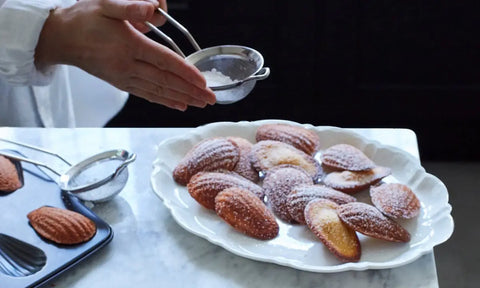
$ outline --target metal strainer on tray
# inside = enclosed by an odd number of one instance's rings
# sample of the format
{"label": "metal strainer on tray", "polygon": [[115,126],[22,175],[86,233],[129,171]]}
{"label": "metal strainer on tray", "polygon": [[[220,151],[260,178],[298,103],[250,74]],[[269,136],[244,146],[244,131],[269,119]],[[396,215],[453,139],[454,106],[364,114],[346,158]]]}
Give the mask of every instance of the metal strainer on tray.
{"label": "metal strainer on tray", "polygon": [[[165,16],[168,21],[185,35],[196,51],[190,55],[186,56],[174,41],[150,22],[145,23],[152,31],[164,40],[181,56],[189,63],[197,67],[203,73],[207,80],[207,84],[214,92],[216,96],[218,104],[230,104],[238,101],[244,98],[251,92],[255,85],[256,81],[266,79],[270,73],[269,67],[263,67],[264,63],[263,56],[257,51],[249,47],[234,45],[225,45],[217,46],[201,49],[187,29],[172,17],[160,8],[157,8],[158,12]],[[209,81],[211,73],[219,75],[226,80],[222,81]]]}
{"label": "metal strainer on tray", "polygon": [[0,154],[8,158],[13,161],[20,161],[30,163],[48,169],[56,175],[59,179],[54,179],[61,190],[65,191],[72,194],[82,200],[96,203],[110,200],[122,190],[126,183],[128,178],[128,171],[127,166],[136,159],[136,154],[120,149],[107,151],[96,154],[78,163],[73,165],[59,155],[41,148],[23,143],[16,142],[11,140],[0,138],[1,141],[28,148],[43,153],[49,154],[61,160],[70,167],[66,171],[62,173],[42,162],[4,151],[0,151]]}

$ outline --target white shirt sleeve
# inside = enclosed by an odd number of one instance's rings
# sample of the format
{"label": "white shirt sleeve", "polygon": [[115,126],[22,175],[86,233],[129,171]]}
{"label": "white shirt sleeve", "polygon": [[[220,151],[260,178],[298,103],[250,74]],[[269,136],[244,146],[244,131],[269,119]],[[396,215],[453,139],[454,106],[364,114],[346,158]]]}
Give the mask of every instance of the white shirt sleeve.
{"label": "white shirt sleeve", "polygon": [[49,15],[50,11],[58,7],[66,7],[75,3],[75,0],[0,0],[0,40],[0,77],[4,78],[10,85],[48,85],[52,80],[55,69],[54,65],[43,71],[37,70],[34,64],[34,55],[39,36],[45,21]]}

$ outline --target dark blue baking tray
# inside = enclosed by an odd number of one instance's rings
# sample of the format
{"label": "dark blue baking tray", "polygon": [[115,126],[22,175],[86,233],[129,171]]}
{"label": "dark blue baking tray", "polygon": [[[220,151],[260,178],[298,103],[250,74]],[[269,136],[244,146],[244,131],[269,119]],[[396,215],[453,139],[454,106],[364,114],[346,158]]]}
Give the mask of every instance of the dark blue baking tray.
{"label": "dark blue baking tray", "polygon": [[[62,191],[50,177],[37,167],[28,163],[21,163],[23,170],[23,187],[9,194],[0,193],[0,232],[39,248],[45,253],[46,259],[45,265],[39,271],[27,276],[21,275],[13,276],[0,269],[0,287],[42,287],[61,274],[65,272],[109,243],[113,237],[113,231],[111,227],[83,204],[80,200],[66,192]],[[43,238],[31,227],[27,218],[28,213],[44,205],[68,209],[81,213],[96,223],[97,231],[93,238],[87,242],[75,245],[59,245]],[[9,153],[15,153],[22,156],[19,152],[10,150]]]}

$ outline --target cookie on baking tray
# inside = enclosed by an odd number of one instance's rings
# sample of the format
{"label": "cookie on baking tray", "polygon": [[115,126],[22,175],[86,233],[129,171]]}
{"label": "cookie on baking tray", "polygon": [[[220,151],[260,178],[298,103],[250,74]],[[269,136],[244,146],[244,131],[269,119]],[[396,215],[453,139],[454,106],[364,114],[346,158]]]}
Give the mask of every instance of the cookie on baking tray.
{"label": "cookie on baking tray", "polygon": [[23,184],[19,174],[16,168],[14,163],[5,157],[0,155],[0,193],[10,193],[15,191],[23,186]]}
{"label": "cookie on baking tray", "polygon": [[219,192],[215,198],[215,208],[216,214],[235,229],[251,237],[262,240],[267,240],[275,238],[278,235],[279,227],[273,214],[258,196],[246,189],[238,187],[230,187]]}
{"label": "cookie on baking tray", "polygon": [[224,137],[214,137],[205,139],[192,147],[186,155],[181,160],[173,170],[173,177],[176,182],[182,185],[186,185],[192,176],[201,171],[213,171],[221,169],[228,170],[233,170],[240,158],[240,152],[238,146],[232,141]]}
{"label": "cookie on baking tray", "polygon": [[342,222],[337,214],[337,208],[340,206],[334,202],[327,199],[316,199],[309,202],[305,209],[305,218],[307,226],[335,256],[342,261],[347,262],[356,262],[360,259],[361,253],[361,246],[356,232],[347,225]]}
{"label": "cookie on baking tray", "polygon": [[312,155],[318,150],[320,141],[319,137],[316,133],[301,126],[286,124],[277,123],[273,124],[266,124],[262,125],[257,129],[256,134],[256,140],[257,142],[265,140],[274,140],[282,142],[289,144],[302,151],[310,155]]}
{"label": "cookie on baking tray", "polygon": [[47,239],[56,243],[68,245],[77,244],[90,240],[96,234],[96,225],[92,220],[79,213],[70,210],[54,207],[44,206],[30,212],[27,216],[31,225],[38,234]]}

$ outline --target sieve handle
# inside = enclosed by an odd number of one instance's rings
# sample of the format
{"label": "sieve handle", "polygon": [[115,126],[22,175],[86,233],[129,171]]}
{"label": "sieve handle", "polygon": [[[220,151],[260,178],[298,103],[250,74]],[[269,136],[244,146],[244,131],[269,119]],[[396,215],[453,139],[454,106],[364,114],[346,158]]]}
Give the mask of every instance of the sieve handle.
{"label": "sieve handle", "polygon": [[54,156],[61,160],[69,166],[71,166],[71,164],[61,156],[58,154],[44,149],[39,147],[28,144],[18,142],[3,138],[0,138],[0,142],[1,141],[24,147],[41,152]]}
{"label": "sieve handle", "polygon": [[178,54],[184,58],[186,57],[182,50],[179,47],[172,39],[152,24],[150,22],[146,21],[145,23],[153,32],[159,36],[169,44]]}
{"label": "sieve handle", "polygon": [[12,159],[18,161],[26,162],[32,164],[43,167],[49,170],[60,177],[61,174],[52,168],[45,164],[44,163],[33,160],[23,157],[14,155],[0,151],[0,155],[2,155],[10,159]]}
{"label": "sieve handle", "polygon": [[161,8],[158,8],[157,11],[161,13],[167,20],[171,22],[173,26],[174,26],[178,29],[185,35],[192,45],[196,51],[202,50],[198,44],[191,34],[187,29]]}
{"label": "sieve handle", "polygon": [[[166,12],[160,8],[156,10],[165,17],[172,25],[183,33],[192,45],[196,51],[202,50],[198,44],[189,31],[181,24]],[[184,58],[186,57],[185,55],[175,42],[168,36],[150,22],[146,21],[145,23],[153,32],[159,36],[164,40],[169,43],[169,44],[178,54]]]}
{"label": "sieve handle", "polygon": [[266,67],[261,68],[258,72],[247,78],[242,82],[245,82],[253,80],[263,80],[267,78],[269,76],[270,72],[270,68]]}
{"label": "sieve handle", "polygon": [[136,159],[136,154],[134,153],[132,153],[122,164],[118,166],[114,173],[113,177],[117,177],[120,172]]}

